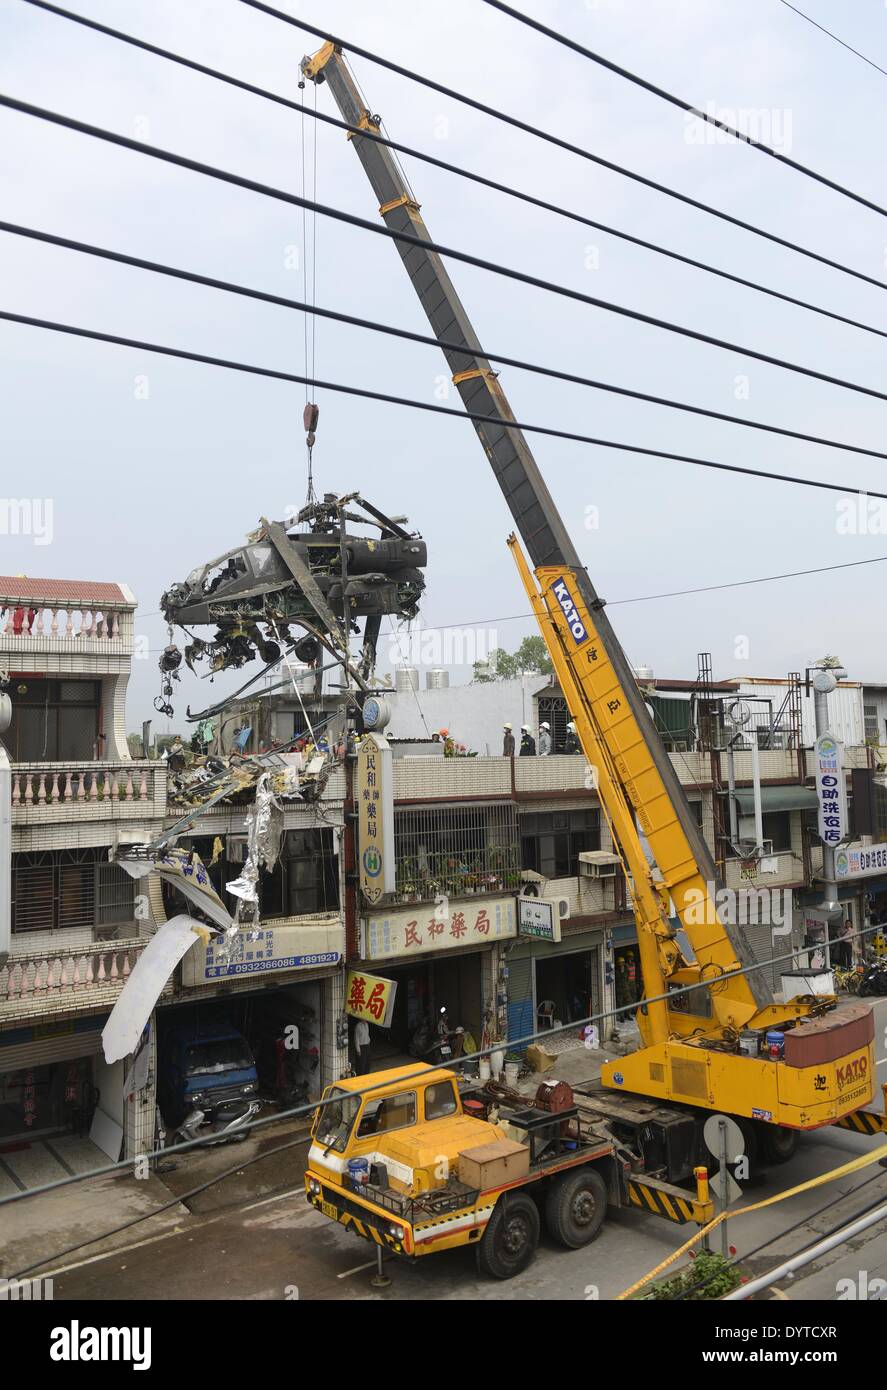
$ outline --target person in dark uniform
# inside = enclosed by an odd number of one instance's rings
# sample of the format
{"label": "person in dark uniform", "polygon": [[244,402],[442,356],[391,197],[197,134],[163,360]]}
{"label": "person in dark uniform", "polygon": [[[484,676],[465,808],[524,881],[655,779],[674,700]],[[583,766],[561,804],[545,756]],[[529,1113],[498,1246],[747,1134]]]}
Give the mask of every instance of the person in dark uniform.
{"label": "person in dark uniform", "polygon": [[577,733],[575,723],[569,722],[567,726],[563,750],[565,754],[572,754],[580,752],[581,748]]}
{"label": "person in dark uniform", "polygon": [[521,733],[520,756],[536,756],[536,743],[531,733],[530,726],[523,724]]}

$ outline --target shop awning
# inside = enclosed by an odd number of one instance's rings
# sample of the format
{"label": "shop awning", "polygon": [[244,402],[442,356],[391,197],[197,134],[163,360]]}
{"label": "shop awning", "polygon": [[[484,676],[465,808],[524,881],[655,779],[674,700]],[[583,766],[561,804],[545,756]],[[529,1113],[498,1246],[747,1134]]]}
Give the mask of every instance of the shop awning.
{"label": "shop awning", "polygon": [[[772,812],[815,809],[818,803],[815,789],[796,785],[780,786],[761,786],[762,813],[766,814]],[[754,792],[752,788],[744,788],[735,790],[735,799],[738,804],[741,816],[754,816]]]}

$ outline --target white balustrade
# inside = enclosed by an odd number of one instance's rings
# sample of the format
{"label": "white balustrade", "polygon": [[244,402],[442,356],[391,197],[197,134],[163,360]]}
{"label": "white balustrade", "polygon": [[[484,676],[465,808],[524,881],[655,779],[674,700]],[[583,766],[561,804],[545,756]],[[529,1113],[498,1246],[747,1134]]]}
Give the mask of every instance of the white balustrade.
{"label": "white balustrade", "polygon": [[122,614],[119,610],[89,607],[67,607],[29,606],[16,599],[0,597],[0,633],[4,638],[66,640],[85,638],[102,641],[120,639]]}
{"label": "white balustrade", "polygon": [[107,987],[109,993],[118,992],[128,978],[146,943],[142,940],[123,943],[98,943],[84,947],[40,951],[29,955],[11,957],[0,971],[0,1005],[15,1000],[35,1001],[97,987]]}
{"label": "white balustrade", "polygon": [[121,804],[147,803],[153,799],[153,784],[149,780],[149,768],[142,764],[123,764],[111,766],[101,764],[87,765],[12,765],[11,801],[13,808],[46,808],[50,813],[53,808],[71,809],[75,803],[80,805],[106,803],[111,807]]}

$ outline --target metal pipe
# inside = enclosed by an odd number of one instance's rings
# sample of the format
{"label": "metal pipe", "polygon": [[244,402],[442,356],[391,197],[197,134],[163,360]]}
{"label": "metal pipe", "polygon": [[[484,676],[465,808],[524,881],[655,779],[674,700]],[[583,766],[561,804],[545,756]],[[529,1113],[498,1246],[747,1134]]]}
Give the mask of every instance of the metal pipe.
{"label": "metal pipe", "polygon": [[759,747],[757,735],[757,731],[754,727],[751,731],[751,755],[753,788],[756,850],[760,853],[763,848],[763,825]]}
{"label": "metal pipe", "polygon": [[765,1275],[744,1285],[727,1295],[724,1301],[742,1301],[756,1293],[771,1286],[780,1279],[809,1264],[838,1246],[849,1241],[887,1216],[887,1203],[786,1261]]}
{"label": "metal pipe", "polygon": [[735,854],[739,838],[737,809],[735,797],[735,764],[733,743],[732,738],[727,747],[728,787],[729,819],[731,850]]}

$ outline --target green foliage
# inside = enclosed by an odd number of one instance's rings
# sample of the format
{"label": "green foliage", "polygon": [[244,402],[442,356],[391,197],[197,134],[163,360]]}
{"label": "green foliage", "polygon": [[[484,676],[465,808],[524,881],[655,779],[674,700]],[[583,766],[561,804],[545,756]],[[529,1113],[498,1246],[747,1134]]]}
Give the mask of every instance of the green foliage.
{"label": "green foliage", "polygon": [[743,1276],[740,1270],[721,1254],[713,1251],[700,1250],[692,1264],[679,1274],[667,1280],[651,1284],[638,1298],[642,1300],[673,1300],[683,1294],[687,1300],[716,1300],[731,1292],[742,1283]]}
{"label": "green foliage", "polygon": [[543,638],[537,635],[525,637],[514,654],[510,654],[500,647],[490,654],[489,662],[474,663],[473,672],[473,680],[480,683],[513,678],[525,674],[551,675],[553,668]]}

